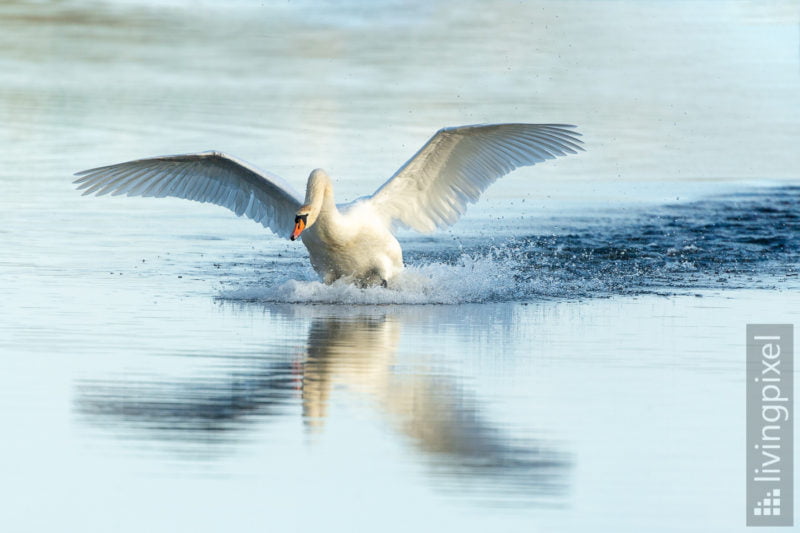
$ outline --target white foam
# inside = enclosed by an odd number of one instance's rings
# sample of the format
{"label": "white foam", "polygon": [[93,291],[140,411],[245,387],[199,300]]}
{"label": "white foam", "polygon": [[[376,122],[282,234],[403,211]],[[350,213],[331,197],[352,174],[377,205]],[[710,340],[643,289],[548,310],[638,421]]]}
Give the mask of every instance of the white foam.
{"label": "white foam", "polygon": [[312,273],[305,272],[296,279],[285,279],[266,286],[244,286],[222,291],[220,297],[227,300],[240,300],[282,303],[329,303],[371,305],[378,304],[454,304],[476,302],[511,300],[519,297],[520,289],[514,275],[518,265],[511,257],[497,257],[493,250],[486,254],[477,256],[462,255],[455,264],[436,262],[415,266],[407,266],[403,273],[393,279],[387,288],[380,287],[360,288],[345,280],[340,280],[330,285],[326,285],[314,279]]}

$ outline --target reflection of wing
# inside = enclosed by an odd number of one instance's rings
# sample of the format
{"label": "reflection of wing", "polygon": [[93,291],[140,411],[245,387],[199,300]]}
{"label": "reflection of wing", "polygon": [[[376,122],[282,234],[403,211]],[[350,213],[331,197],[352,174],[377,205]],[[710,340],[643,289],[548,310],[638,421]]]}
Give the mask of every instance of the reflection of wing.
{"label": "reflection of wing", "polygon": [[522,499],[538,495],[554,495],[563,493],[566,488],[566,479],[571,463],[567,455],[552,443],[545,440],[513,439],[489,423],[482,414],[475,398],[451,378],[405,374],[392,381],[384,407],[392,412],[396,422],[405,434],[412,438],[433,462],[436,481],[449,488],[455,478],[459,480],[458,487],[463,490],[464,484],[479,478],[484,484],[488,480],[508,488],[515,488]]}
{"label": "reflection of wing", "polygon": [[295,212],[302,202],[299,193],[280,177],[257,169],[245,162],[219,152],[202,153],[157,157],[131,161],[78,172],[75,182],[84,193],[102,195],[110,193],[116,195],[163,197],[173,197],[211,203],[228,208],[239,216],[243,214],[273,231],[281,237],[288,239],[292,230]]}
{"label": "reflection of wing", "polygon": [[303,378],[303,401],[306,424],[319,430],[326,415],[331,390],[343,386],[372,396],[379,407],[401,431],[411,438],[437,466],[447,466],[442,478],[492,478],[505,485],[517,487],[524,495],[561,493],[565,487],[565,479],[570,463],[563,452],[546,442],[509,441],[502,432],[492,427],[481,414],[473,396],[453,378],[411,366],[401,367],[394,357],[400,338],[400,324],[395,317],[357,317],[343,318],[328,316],[315,319],[309,331],[308,352]]}
{"label": "reflection of wing", "polygon": [[499,178],[522,166],[528,166],[582,150],[578,133],[571,130],[575,126],[555,124],[498,124],[454,127],[441,129],[368,200],[391,222],[426,233],[453,225],[465,211],[468,203],[475,203],[483,191]]}
{"label": "reflection of wing", "polygon": [[233,440],[232,431],[242,429],[246,423],[257,417],[261,419],[280,415],[296,395],[297,379],[292,373],[292,366],[289,362],[253,369],[246,373],[219,378],[166,381],[157,376],[148,379],[88,380],[81,382],[76,403],[77,411],[95,425],[103,427],[109,426],[121,428],[122,437],[145,437],[149,435],[159,440],[172,442],[219,441]]}

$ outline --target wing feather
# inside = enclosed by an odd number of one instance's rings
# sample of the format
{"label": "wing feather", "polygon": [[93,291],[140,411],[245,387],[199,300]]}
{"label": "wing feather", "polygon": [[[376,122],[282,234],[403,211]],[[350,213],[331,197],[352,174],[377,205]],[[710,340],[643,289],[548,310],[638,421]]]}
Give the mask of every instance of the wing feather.
{"label": "wing feather", "polygon": [[119,195],[157,197],[175,197],[206,203],[212,203],[228,208],[239,216],[243,214],[270,229],[281,237],[288,238],[293,227],[294,215],[302,202],[300,194],[280,177],[259,170],[245,162],[223,153],[211,151],[199,153],[159,157],[137,160],[87,170],[76,173],[77,178],[74,182],[84,195]]}
{"label": "wing feather", "polygon": [[542,162],[557,157],[582,151],[580,134],[573,130],[575,126],[563,124],[497,124],[455,127],[441,129],[368,200],[394,225],[405,226],[425,233],[453,225],[466,210],[468,204],[475,202],[486,188],[499,178],[517,168]]}

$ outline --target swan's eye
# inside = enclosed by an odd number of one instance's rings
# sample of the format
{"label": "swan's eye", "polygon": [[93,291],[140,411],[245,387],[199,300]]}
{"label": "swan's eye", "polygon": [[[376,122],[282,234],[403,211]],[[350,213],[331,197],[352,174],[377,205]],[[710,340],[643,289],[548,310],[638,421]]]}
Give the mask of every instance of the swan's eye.
{"label": "swan's eye", "polygon": [[307,220],[308,214],[304,214],[302,215],[297,215],[295,219],[295,224],[299,223],[298,222],[302,221],[304,225],[307,225]]}

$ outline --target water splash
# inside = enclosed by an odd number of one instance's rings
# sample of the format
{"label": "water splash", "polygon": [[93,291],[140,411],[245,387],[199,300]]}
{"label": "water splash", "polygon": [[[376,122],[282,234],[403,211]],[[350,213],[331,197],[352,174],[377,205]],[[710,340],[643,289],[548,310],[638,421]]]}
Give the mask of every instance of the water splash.
{"label": "water splash", "polygon": [[310,273],[301,279],[285,279],[271,285],[239,287],[223,291],[219,297],[228,300],[245,300],[282,303],[314,303],[375,304],[452,304],[472,302],[512,300],[517,289],[514,272],[522,266],[513,262],[503,261],[491,252],[475,255],[464,254],[453,262],[431,261],[418,265],[410,265],[386,287],[360,288],[345,280],[339,280],[328,286],[314,279]]}
{"label": "water splash", "polygon": [[474,302],[521,301],[549,298],[579,298],[650,293],[674,293],[713,288],[794,287],[798,285],[800,254],[800,186],[783,186],[738,193],[685,204],[663,206],[651,212],[623,220],[601,216],[590,225],[562,226],[557,234],[524,236],[496,245],[478,244],[466,249],[437,251],[408,249],[406,255],[407,269],[386,288],[361,289],[343,280],[328,286],[318,282],[310,268],[298,266],[291,271],[292,277],[259,279],[255,283],[221,291],[221,299],[292,303],[400,304],[454,304]]}

